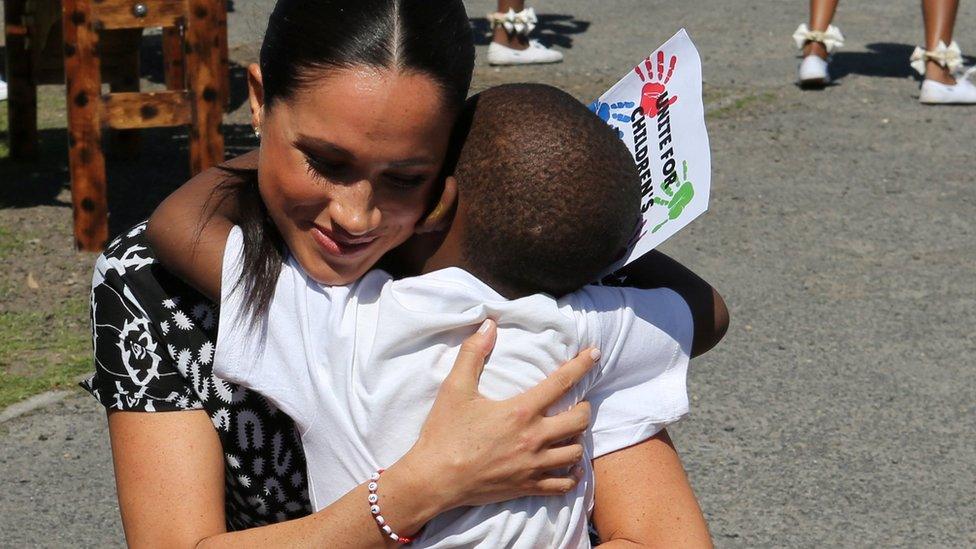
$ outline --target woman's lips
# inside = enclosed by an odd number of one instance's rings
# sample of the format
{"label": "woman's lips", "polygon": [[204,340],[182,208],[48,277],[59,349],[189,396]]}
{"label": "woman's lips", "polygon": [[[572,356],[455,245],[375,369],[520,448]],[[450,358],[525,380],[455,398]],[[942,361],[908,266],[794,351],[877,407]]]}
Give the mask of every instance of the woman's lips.
{"label": "woman's lips", "polygon": [[314,224],[310,231],[313,238],[323,251],[329,255],[339,258],[350,258],[359,255],[364,252],[377,240],[378,236],[358,237],[354,239],[338,235]]}

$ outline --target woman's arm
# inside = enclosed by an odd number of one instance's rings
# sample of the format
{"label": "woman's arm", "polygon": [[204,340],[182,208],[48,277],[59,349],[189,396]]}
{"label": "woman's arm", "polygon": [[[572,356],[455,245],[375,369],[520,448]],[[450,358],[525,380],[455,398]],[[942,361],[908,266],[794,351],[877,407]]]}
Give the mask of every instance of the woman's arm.
{"label": "woman's arm", "polygon": [[[171,272],[195,288],[208,298],[216,302],[220,300],[221,268],[224,249],[228,233],[239,218],[239,206],[236,194],[220,186],[234,176],[225,169],[219,166],[203,171],[181,186],[164,200],[150,217],[147,232],[147,237],[156,254],[157,259]],[[229,162],[243,166],[256,165],[256,151],[252,151]]]}
{"label": "woman's arm", "polygon": [[[549,471],[576,464],[583,454],[580,444],[560,445],[562,441],[576,437],[587,428],[590,408],[585,402],[557,416],[545,417],[545,410],[586,374],[598,356],[587,349],[528,392],[505,401],[492,401],[481,396],[476,389],[488,353],[494,344],[495,327],[491,322],[487,331],[466,339],[450,374],[443,383],[416,445],[383,474],[380,490],[384,515],[401,535],[412,535],[437,514],[459,506],[484,504],[530,495],[557,495],[572,489],[579,480],[574,476],[550,476]],[[238,532],[225,532],[223,499],[224,477],[220,444],[208,417],[202,411],[154,413],[111,412],[109,421],[123,523],[130,547],[223,547],[260,546],[289,547],[312,546],[372,547],[388,545],[369,513],[364,485],[358,486],[332,505],[308,517]]]}
{"label": "woman's arm", "polygon": [[714,347],[725,336],[729,323],[729,313],[723,298],[711,285],[675,260],[656,250],[652,250],[640,258],[608,277],[613,284],[645,289],[666,287],[673,290],[682,296],[690,308],[694,323],[694,333],[691,357],[699,356]]}
{"label": "woman's arm", "polygon": [[658,547],[711,548],[712,544],[706,523],[677,453],[666,431],[662,430],[655,436],[639,444],[596,458],[593,463],[595,478],[595,498],[593,521],[605,548],[628,547]]}
{"label": "woman's arm", "polygon": [[[127,544],[131,547],[189,548],[194,547],[284,547],[317,546],[356,547],[383,546],[385,542],[367,509],[365,488],[360,486],[326,509],[303,518],[232,533],[226,532],[224,510],[225,481],[222,449],[210,419],[204,411],[160,413],[130,412],[110,412],[109,422],[119,502]],[[400,474],[399,463],[384,474],[382,490],[385,514],[398,509],[399,524],[408,525],[408,520],[421,524],[435,514],[434,498],[424,494],[428,486],[416,483],[411,475]]]}

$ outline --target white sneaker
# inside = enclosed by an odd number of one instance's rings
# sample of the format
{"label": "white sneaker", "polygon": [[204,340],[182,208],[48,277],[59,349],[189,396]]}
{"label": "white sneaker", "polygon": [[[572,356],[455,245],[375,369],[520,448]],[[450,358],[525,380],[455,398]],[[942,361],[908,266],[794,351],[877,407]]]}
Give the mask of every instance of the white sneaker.
{"label": "white sneaker", "polygon": [[803,88],[822,88],[826,86],[830,83],[830,79],[828,71],[828,62],[817,55],[807,55],[802,61],[798,70],[798,77],[799,85]]}
{"label": "white sneaker", "polygon": [[521,50],[511,48],[493,41],[489,46],[487,56],[490,65],[510,65],[533,64],[555,63],[563,61],[563,55],[561,52],[547,48],[536,40],[530,40],[528,49]]}
{"label": "white sneaker", "polygon": [[976,104],[976,86],[969,79],[957,77],[957,81],[955,85],[948,85],[934,80],[926,79],[923,81],[919,98],[920,103],[927,104]]}
{"label": "white sneaker", "polygon": [[0,79],[0,101],[5,101],[8,97],[8,92],[7,83]]}

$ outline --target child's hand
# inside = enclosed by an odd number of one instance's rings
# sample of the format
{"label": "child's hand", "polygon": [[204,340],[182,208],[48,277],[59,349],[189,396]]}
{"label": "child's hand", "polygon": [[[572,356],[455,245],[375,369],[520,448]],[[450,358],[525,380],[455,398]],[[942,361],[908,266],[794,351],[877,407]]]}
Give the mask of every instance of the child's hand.
{"label": "child's hand", "polygon": [[452,370],[441,387],[417,442],[399,464],[415,469],[417,475],[432,479],[430,488],[438,493],[429,495],[441,503],[444,510],[460,506],[480,505],[532,495],[560,495],[572,490],[579,481],[580,470],[575,466],[568,474],[553,471],[577,465],[584,456],[582,445],[576,442],[566,445],[563,441],[576,439],[589,426],[590,406],[585,401],[556,416],[546,417],[546,410],[557,401],[585,375],[599,358],[597,349],[586,349],[533,388],[515,397],[502,401],[491,401],[478,393],[478,383],[487,356],[495,343],[496,327],[494,321],[488,320],[476,333],[464,342]]}

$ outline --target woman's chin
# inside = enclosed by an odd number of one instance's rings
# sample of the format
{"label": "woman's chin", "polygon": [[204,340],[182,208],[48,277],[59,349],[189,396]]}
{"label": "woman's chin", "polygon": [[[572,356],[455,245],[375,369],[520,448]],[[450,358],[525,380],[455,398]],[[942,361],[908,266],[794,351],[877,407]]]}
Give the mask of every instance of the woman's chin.
{"label": "woman's chin", "polygon": [[312,269],[304,268],[309,277],[319,284],[334,286],[338,286],[347,285],[356,281],[364,274],[357,269],[354,273],[353,271],[346,272],[345,269],[337,270],[327,265],[323,266],[319,265]]}
{"label": "woman's chin", "polygon": [[307,275],[319,284],[334,286],[348,285],[356,281],[368,271],[369,267],[360,262],[353,265],[347,265],[339,263],[333,264],[324,261],[319,254],[310,254],[310,258],[295,257]]}

